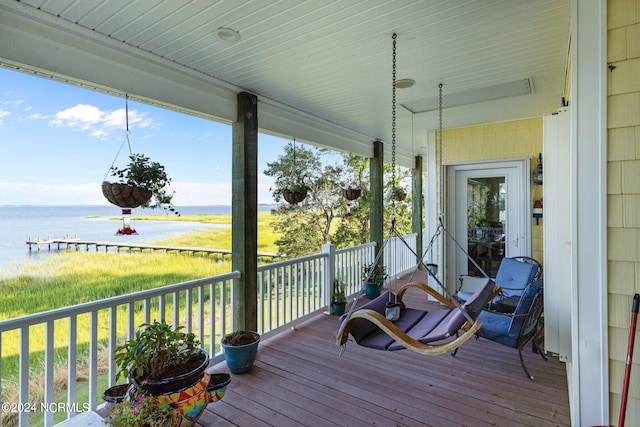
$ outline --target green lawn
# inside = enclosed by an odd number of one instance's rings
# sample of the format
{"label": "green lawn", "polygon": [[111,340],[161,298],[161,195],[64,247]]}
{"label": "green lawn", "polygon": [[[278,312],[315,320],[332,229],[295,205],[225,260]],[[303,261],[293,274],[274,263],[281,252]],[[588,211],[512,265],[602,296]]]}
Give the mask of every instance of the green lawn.
{"label": "green lawn", "polygon": [[[25,262],[17,275],[0,281],[0,320],[6,319],[129,293],[231,272],[231,263],[214,258],[184,254],[151,252],[121,253],[62,251],[41,262]],[[19,352],[19,334],[16,330],[2,335],[2,400],[12,402],[17,401],[17,367]],[[184,235],[156,241],[152,244],[177,246],[204,247],[215,249],[231,249],[231,227],[203,230]],[[270,226],[271,216],[270,212],[260,212],[258,227],[259,252],[278,252],[274,242],[279,237],[272,233]],[[31,352],[29,361],[31,370],[41,375],[43,363],[44,328],[38,326],[30,331]],[[231,215],[195,215],[182,217],[166,216],[136,217],[136,220],[176,220],[223,224],[231,224]],[[66,321],[59,321],[55,323],[56,349],[56,365],[66,366]],[[57,393],[66,402],[63,390],[66,378],[63,374]],[[106,315],[100,314],[100,325],[108,325]],[[101,326],[101,336],[106,336],[107,327]],[[119,322],[126,322],[126,316],[118,315]],[[79,341],[83,341],[83,334],[79,330]],[[86,349],[80,348],[81,358]],[[81,391],[83,386],[79,384],[79,401]],[[34,384],[33,389],[42,388]],[[169,308],[173,302],[167,301]],[[79,324],[85,320],[79,318]]]}

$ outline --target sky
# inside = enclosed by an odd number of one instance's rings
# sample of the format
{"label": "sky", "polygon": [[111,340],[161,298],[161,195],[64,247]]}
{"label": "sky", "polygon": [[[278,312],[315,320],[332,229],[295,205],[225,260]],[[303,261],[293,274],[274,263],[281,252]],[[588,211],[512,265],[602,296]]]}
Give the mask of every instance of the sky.
{"label": "sky", "polygon": [[[0,67],[0,205],[109,205],[101,191],[101,184],[112,165],[122,167],[128,163],[129,150],[126,140],[125,99]],[[232,126],[128,100],[129,141],[132,153],[141,153],[164,165],[167,173],[172,179],[171,189],[175,191],[173,202],[176,207],[197,205],[231,205],[232,149]],[[291,141],[260,133],[258,145],[258,201],[261,205],[274,203],[270,190],[274,181],[263,174],[267,163],[275,161],[282,152],[285,145]]]}

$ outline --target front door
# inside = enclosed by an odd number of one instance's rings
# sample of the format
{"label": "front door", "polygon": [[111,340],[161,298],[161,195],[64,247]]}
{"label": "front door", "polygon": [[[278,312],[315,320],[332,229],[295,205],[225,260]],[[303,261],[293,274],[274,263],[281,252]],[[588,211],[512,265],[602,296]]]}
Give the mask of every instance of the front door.
{"label": "front door", "polygon": [[494,277],[503,257],[529,256],[531,251],[529,233],[530,227],[529,208],[526,202],[529,198],[529,159],[499,162],[464,164],[448,166],[449,174],[449,209],[450,232],[459,245],[448,244],[448,259],[453,261],[448,268],[448,274],[457,279],[461,275]]}

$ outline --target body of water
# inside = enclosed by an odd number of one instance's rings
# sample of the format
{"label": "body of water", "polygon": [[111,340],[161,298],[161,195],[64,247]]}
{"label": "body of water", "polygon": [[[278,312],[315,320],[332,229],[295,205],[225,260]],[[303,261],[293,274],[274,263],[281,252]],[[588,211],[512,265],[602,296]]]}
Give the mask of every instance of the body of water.
{"label": "body of water", "polygon": [[[26,242],[29,238],[37,239],[76,237],[82,240],[130,243],[149,243],[160,238],[189,233],[198,229],[228,227],[229,225],[204,224],[195,222],[169,221],[136,221],[135,216],[157,215],[161,218],[166,216],[163,210],[133,209],[131,225],[138,233],[137,235],[121,236],[114,235],[122,226],[122,221],[109,219],[120,215],[120,207],[109,206],[0,206],[0,271],[8,271],[23,261],[30,259],[38,259],[49,256],[55,256],[56,250],[49,251],[45,247],[39,252],[34,249],[30,252]],[[181,215],[201,214],[231,214],[231,206],[189,206],[178,208]],[[260,211],[270,210],[272,206],[259,206]]]}

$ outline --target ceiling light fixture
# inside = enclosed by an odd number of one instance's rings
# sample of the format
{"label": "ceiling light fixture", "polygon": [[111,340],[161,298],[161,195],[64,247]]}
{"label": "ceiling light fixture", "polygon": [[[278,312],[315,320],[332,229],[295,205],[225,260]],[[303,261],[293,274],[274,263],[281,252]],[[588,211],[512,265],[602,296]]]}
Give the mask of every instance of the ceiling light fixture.
{"label": "ceiling light fixture", "polygon": [[399,89],[409,88],[415,85],[416,84],[415,80],[411,79],[400,79],[395,81],[395,87]]}
{"label": "ceiling light fixture", "polygon": [[230,43],[234,43],[240,40],[240,34],[236,30],[229,28],[223,27],[219,27],[221,28],[216,29],[213,33],[219,40]]}
{"label": "ceiling light fixture", "polygon": [[[508,82],[486,87],[474,89],[448,95],[443,107],[448,108],[505,98],[514,96],[534,94],[532,78],[526,78],[520,80]],[[411,105],[402,104],[402,106],[413,113],[423,113],[438,110],[438,98],[429,98],[414,101]]]}

